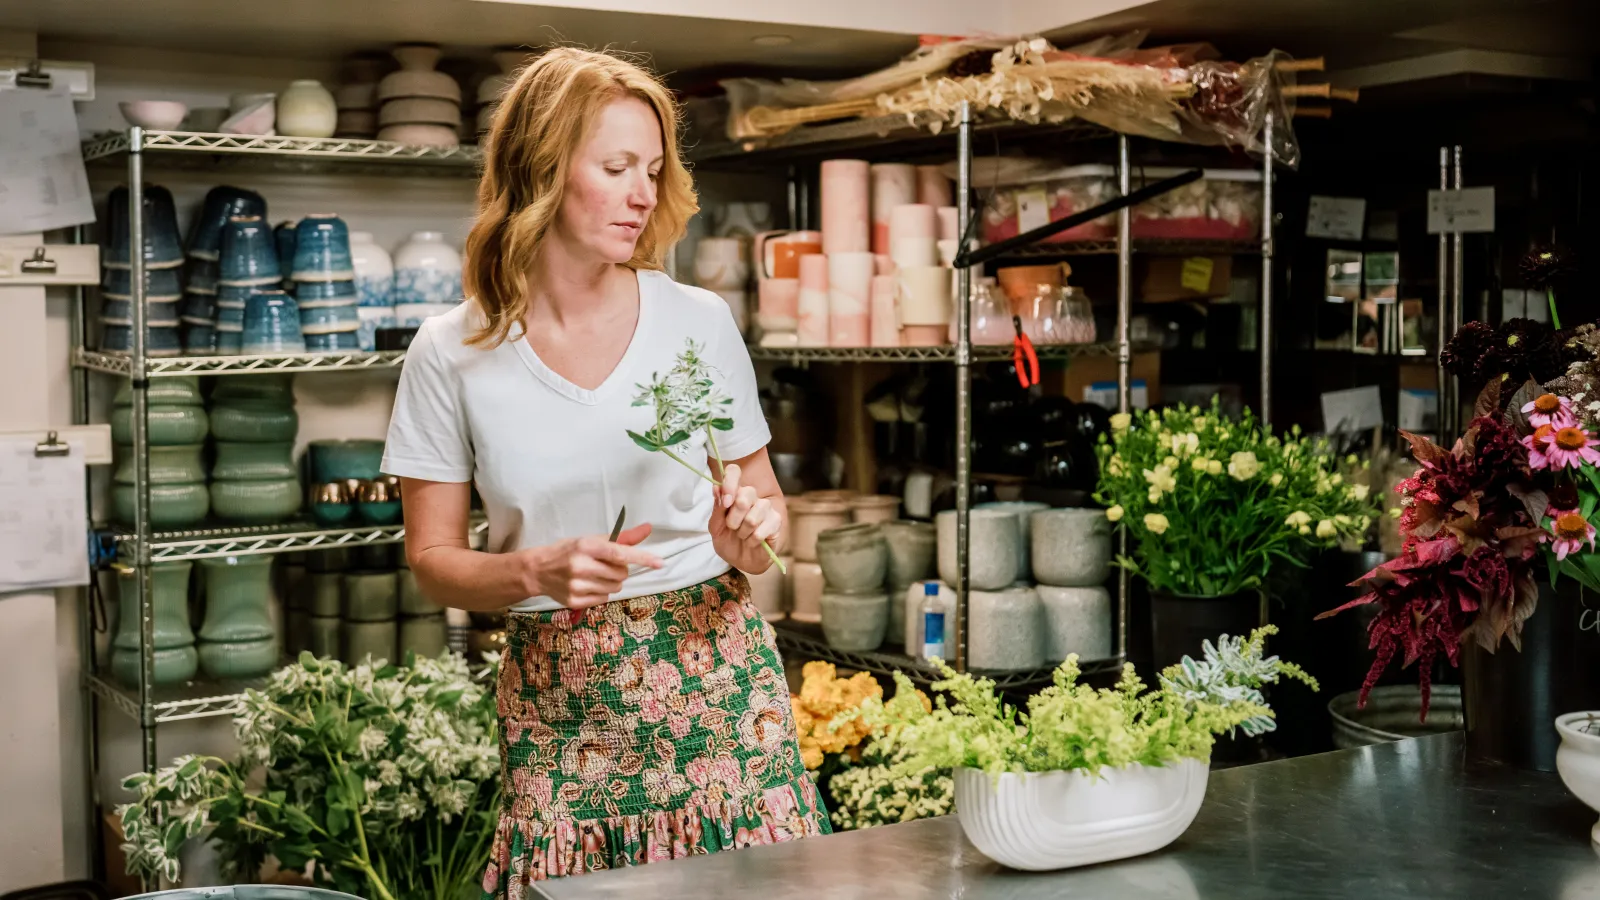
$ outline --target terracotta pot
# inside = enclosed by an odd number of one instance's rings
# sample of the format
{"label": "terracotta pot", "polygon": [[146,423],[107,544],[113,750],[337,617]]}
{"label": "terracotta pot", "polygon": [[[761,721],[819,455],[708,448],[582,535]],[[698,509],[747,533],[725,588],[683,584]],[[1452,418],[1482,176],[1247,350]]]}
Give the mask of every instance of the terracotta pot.
{"label": "terracotta pot", "polygon": [[788,617],[801,622],[816,623],[821,621],[820,601],[824,585],[824,580],[821,568],[817,563],[797,560],[789,565],[790,573],[789,593],[792,598],[792,608]]}
{"label": "terracotta pot", "polygon": [[857,523],[881,523],[896,520],[899,514],[900,498],[888,495],[866,495],[854,497],[849,500],[853,520]]}
{"label": "terracotta pot", "polygon": [[850,523],[850,508],[845,501],[825,499],[819,500],[803,496],[788,501],[791,531],[792,551],[796,560],[803,562],[816,562],[816,538],[822,531]]}

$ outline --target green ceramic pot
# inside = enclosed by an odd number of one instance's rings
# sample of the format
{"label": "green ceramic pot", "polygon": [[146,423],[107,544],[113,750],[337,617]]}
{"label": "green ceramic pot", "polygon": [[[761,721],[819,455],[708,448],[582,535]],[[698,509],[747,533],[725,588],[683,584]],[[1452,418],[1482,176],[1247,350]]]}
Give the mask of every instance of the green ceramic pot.
{"label": "green ceramic pot", "polygon": [[398,544],[368,544],[355,548],[356,563],[360,568],[373,570],[394,568],[394,552]]}
{"label": "green ceramic pot", "polygon": [[212,510],[217,517],[226,521],[245,523],[271,523],[291,517],[301,508],[301,488],[298,479],[291,478],[269,481],[215,481],[210,485]]}
{"label": "green ceramic pot", "polygon": [[276,633],[272,622],[271,557],[264,555],[251,556],[236,556],[202,560],[200,564],[204,581],[206,614],[198,636],[202,642],[234,643],[276,638]]}
{"label": "green ceramic pot", "polygon": [[338,547],[324,550],[308,552],[307,561],[308,572],[316,573],[340,573],[352,567],[351,554],[348,548]]}
{"label": "green ceramic pot", "polygon": [[292,386],[292,376],[287,374],[254,374],[248,377],[219,378],[210,398],[213,405],[238,400],[262,400],[291,405],[294,401]]}
{"label": "green ceramic pot", "polygon": [[[192,566],[190,562],[157,563],[151,567],[151,605],[154,621],[153,647],[157,651],[155,681],[159,684],[181,682],[193,677],[195,672],[194,636],[188,617],[188,583]],[[112,672],[124,684],[135,686],[138,681],[140,620],[135,596],[134,571],[118,574],[119,601],[117,630],[112,642]]]}
{"label": "green ceramic pot", "polygon": [[298,416],[292,405],[277,401],[233,399],[214,403],[210,415],[212,433],[218,440],[248,442],[294,442],[298,431]]}
{"label": "green ceramic pot", "polygon": [[348,479],[374,480],[379,477],[384,444],[383,440],[312,440],[308,447],[313,478],[319,483],[323,483]]}
{"label": "green ceramic pot", "polygon": [[215,444],[216,455],[211,472],[212,479],[222,481],[279,481],[296,478],[298,472],[292,460],[293,442],[272,442],[254,443],[217,440]]}
{"label": "green ceramic pot", "polygon": [[[154,485],[203,484],[206,480],[206,474],[202,459],[203,444],[196,443],[176,446],[152,446],[148,448],[149,460],[149,484]],[[118,462],[113,479],[117,484],[130,485],[135,484],[135,454],[131,446],[121,445],[117,449]]]}
{"label": "green ceramic pot", "polygon": [[[209,420],[205,409],[200,406],[150,406],[147,415],[147,429],[148,443],[153,446],[187,445],[203,443],[208,434]],[[130,407],[114,407],[110,416],[111,433],[113,441],[121,446],[133,444],[132,425],[132,411]]]}
{"label": "green ceramic pot", "polygon": [[341,640],[342,622],[338,617],[312,616],[307,617],[306,650],[319,659],[341,659]]}
{"label": "green ceramic pot", "polygon": [[[196,484],[152,485],[150,489],[150,506],[149,513],[151,525],[158,529],[178,529],[198,524],[206,517],[210,507],[210,493],[205,483]],[[135,519],[133,485],[114,485],[112,491],[113,513],[117,522],[131,525]]]}
{"label": "green ceramic pot", "polygon": [[358,622],[344,621],[341,626],[343,641],[343,660],[352,665],[361,664],[370,660],[396,661],[397,623],[392,619],[384,622]]}
{"label": "green ceramic pot", "polygon": [[424,595],[412,570],[408,568],[398,570],[397,575],[399,586],[399,613],[405,616],[418,616],[442,614],[442,608],[435,604]]}
{"label": "green ceramic pot", "polygon": [[286,610],[307,610],[309,602],[309,575],[303,562],[292,563],[281,560],[276,569],[277,579],[277,590]]}
{"label": "green ceramic pot", "polygon": [[391,620],[395,617],[398,604],[398,584],[396,574],[393,570],[381,571],[362,571],[346,573],[343,577],[343,618],[348,622],[367,622]]}
{"label": "green ceramic pot", "polygon": [[277,639],[273,637],[260,640],[222,643],[202,642],[198,645],[198,660],[202,671],[211,678],[222,679],[243,679],[260,677],[272,671],[279,661],[280,653]]}
{"label": "green ceramic pot", "polygon": [[[198,376],[174,376],[150,379],[147,395],[147,402],[151,407],[162,406],[200,406],[204,402],[200,387]],[[133,401],[130,381],[122,381],[113,401],[115,407],[131,407]]]}
{"label": "green ceramic pot", "polygon": [[400,523],[403,511],[401,503],[397,501],[387,501],[376,503],[361,502],[358,511],[363,522],[375,525],[390,525]]}
{"label": "green ceramic pot", "polygon": [[336,617],[340,614],[342,606],[343,576],[338,572],[313,572],[308,575],[309,588],[307,610],[312,616],[327,617]]}
{"label": "green ceramic pot", "polygon": [[420,657],[434,658],[442,654],[446,647],[446,630],[444,614],[403,618],[399,620],[397,659],[403,661],[409,651]]}

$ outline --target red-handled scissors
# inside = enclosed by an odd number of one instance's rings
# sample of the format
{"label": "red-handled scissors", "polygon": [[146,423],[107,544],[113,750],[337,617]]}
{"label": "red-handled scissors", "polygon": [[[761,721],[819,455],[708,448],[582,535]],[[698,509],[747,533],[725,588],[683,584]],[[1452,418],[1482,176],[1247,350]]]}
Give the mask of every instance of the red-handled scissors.
{"label": "red-handled scissors", "polygon": [[1023,330],[1020,316],[1013,315],[1015,334],[1013,352],[1013,361],[1019,381],[1024,390],[1040,383],[1040,370],[1038,358],[1033,344]]}

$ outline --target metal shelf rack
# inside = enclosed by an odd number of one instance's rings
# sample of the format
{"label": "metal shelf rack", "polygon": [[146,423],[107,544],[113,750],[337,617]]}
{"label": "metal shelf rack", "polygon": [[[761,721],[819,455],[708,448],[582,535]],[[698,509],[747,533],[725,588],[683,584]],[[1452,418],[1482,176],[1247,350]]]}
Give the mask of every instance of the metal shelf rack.
{"label": "metal shelf rack", "polygon": [[[206,680],[193,680],[180,685],[163,685],[156,688],[151,705],[154,724],[160,724],[205,718],[233,716],[243,709],[244,690],[265,686],[265,678],[241,681],[217,682]],[[136,721],[141,721],[140,697],[137,690],[123,686],[96,673],[85,674],[85,687],[95,695],[109,702],[112,707]]]}
{"label": "metal shelf rack", "polygon": [[[262,526],[222,527],[149,533],[146,545],[150,562],[175,562],[234,556],[265,555],[308,550],[319,550],[398,543],[403,541],[405,532],[402,525],[367,525],[348,528],[324,528],[308,519]],[[139,556],[139,537],[135,532],[116,533],[119,557],[135,558]],[[479,517],[474,519],[471,529],[473,535],[487,532],[487,520]]]}
{"label": "metal shelf rack", "polygon": [[[956,346],[909,347],[853,348],[818,347],[814,348],[770,348],[753,346],[748,349],[752,360],[780,362],[952,362],[957,358]],[[1116,355],[1117,344],[1106,342],[1074,345],[1039,345],[1036,349],[1039,359]],[[1013,347],[1006,345],[976,345],[971,347],[972,360],[980,361],[1010,360]]]}
{"label": "metal shelf rack", "polygon": [[[403,362],[406,351],[381,351],[377,352],[344,352],[314,353],[274,356],[187,356],[147,358],[145,362],[145,376],[151,378],[200,375],[224,375],[313,372],[362,369],[369,370],[397,369]],[[74,351],[73,364],[82,369],[131,378],[133,356],[129,354],[89,350],[79,347]]]}
{"label": "metal shelf rack", "polygon": [[145,153],[160,153],[163,165],[184,168],[227,166],[251,166],[308,172],[323,171],[349,174],[478,176],[483,156],[476,146],[432,147],[362,139],[261,136],[149,130],[135,127],[86,141],[82,149],[86,163],[115,163]]}

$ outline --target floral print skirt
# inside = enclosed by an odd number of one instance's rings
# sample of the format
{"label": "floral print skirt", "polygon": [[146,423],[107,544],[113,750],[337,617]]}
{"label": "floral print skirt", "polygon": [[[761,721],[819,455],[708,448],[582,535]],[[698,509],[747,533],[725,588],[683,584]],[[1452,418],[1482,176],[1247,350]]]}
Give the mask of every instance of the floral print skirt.
{"label": "floral print skirt", "polygon": [[745,576],[732,572],[686,589],[595,606],[510,616],[498,690],[504,794],[500,821],[482,887],[487,897],[523,900],[537,895],[527,886],[534,881],[829,833],[827,812],[800,759],[788,692],[772,631],[751,603]]}

